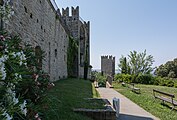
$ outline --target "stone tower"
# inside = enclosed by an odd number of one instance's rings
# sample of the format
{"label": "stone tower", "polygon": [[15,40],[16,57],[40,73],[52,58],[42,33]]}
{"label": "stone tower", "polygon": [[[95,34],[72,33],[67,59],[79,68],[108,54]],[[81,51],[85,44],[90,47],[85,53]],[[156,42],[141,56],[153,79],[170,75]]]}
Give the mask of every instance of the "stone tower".
{"label": "stone tower", "polygon": [[88,73],[88,69],[86,69],[86,66],[90,65],[90,37],[89,39],[90,33],[90,24],[89,20],[88,22],[83,21],[81,17],[79,15],[79,7],[77,6],[76,8],[72,7],[71,8],[71,17],[69,14],[69,8],[67,7],[66,9],[62,9],[62,19],[63,19],[65,24],[69,30],[71,34],[72,37],[77,41],[78,41],[78,56],[76,61],[75,62],[75,70],[76,72],[74,76],[78,76],[82,78],[84,77],[84,74]]}
{"label": "stone tower", "polygon": [[103,74],[110,75],[113,77],[115,73],[115,57],[111,56],[101,56],[101,71]]}

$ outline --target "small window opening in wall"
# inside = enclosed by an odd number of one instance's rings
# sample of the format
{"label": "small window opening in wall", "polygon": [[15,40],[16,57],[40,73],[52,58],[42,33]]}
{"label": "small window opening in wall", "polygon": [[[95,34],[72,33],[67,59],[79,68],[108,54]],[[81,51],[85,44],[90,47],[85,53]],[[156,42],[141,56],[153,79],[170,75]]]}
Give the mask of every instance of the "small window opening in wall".
{"label": "small window opening in wall", "polygon": [[41,24],[41,29],[43,29],[43,26]]}
{"label": "small window opening in wall", "polygon": [[22,22],[19,23],[22,25]]}
{"label": "small window opening in wall", "polygon": [[76,20],[75,17],[74,20]]}
{"label": "small window opening in wall", "polygon": [[45,32],[46,32],[45,28],[44,31]]}
{"label": "small window opening in wall", "polygon": [[27,9],[25,5],[24,8],[26,13],[27,13]]}
{"label": "small window opening in wall", "polygon": [[33,18],[33,16],[31,12],[30,14],[30,18]]}
{"label": "small window opening in wall", "polygon": [[55,49],[55,57],[57,57],[57,49]]}
{"label": "small window opening in wall", "polygon": [[37,20],[37,24],[39,22],[38,18]]}
{"label": "small window opening in wall", "polygon": [[40,0],[40,4],[41,2],[41,0]]}

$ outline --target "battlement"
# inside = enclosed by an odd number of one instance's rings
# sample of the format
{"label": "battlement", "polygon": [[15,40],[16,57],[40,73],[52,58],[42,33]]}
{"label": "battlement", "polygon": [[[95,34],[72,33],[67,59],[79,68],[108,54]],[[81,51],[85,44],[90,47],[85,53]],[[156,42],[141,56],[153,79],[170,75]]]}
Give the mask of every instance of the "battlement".
{"label": "battlement", "polygon": [[[72,5],[71,10],[71,16],[75,16],[79,17],[79,7],[78,5],[75,9]],[[68,6],[66,9],[62,8],[62,16],[66,17],[70,17],[70,13],[69,8]]]}
{"label": "battlement", "polygon": [[79,16],[79,6],[77,6],[75,10],[74,7],[70,7],[72,8],[72,16]]}
{"label": "battlement", "polygon": [[104,59],[115,60],[115,59],[116,58],[111,55],[108,56],[108,55],[104,56],[101,56],[101,59]]}
{"label": "battlement", "polygon": [[65,8],[67,9],[62,8],[62,15],[65,16],[69,16],[69,7]]}

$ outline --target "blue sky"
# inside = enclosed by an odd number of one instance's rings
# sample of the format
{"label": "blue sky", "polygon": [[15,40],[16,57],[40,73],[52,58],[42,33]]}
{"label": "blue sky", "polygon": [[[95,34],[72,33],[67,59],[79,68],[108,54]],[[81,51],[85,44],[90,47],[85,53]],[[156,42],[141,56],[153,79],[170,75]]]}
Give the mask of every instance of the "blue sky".
{"label": "blue sky", "polygon": [[91,21],[91,65],[95,68],[100,68],[101,60],[101,55],[112,55],[116,57],[116,68],[121,55],[127,56],[131,51],[135,50],[139,52],[143,52],[146,48],[148,54],[154,56],[155,61],[153,67],[158,66],[164,63],[177,57],[177,0],[86,0],[55,0],[59,8],[64,8],[74,6],[74,7],[79,6],[80,12],[80,16],[86,21]]}

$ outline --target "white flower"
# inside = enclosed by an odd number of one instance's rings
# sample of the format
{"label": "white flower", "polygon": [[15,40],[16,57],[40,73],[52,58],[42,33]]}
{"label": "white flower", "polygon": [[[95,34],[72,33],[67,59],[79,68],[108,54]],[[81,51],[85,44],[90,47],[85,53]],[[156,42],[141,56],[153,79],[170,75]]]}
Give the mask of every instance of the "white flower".
{"label": "white flower", "polygon": [[38,112],[35,116],[35,118],[38,118],[39,117]]}
{"label": "white flower", "polygon": [[23,63],[21,60],[19,64],[20,64],[20,67]]}
{"label": "white flower", "polygon": [[2,76],[1,75],[2,78],[0,79],[5,80],[6,76],[5,64],[4,63],[0,63],[0,72]]}
{"label": "white flower", "polygon": [[18,103],[19,102],[18,98],[15,98],[14,96],[13,101],[14,105]]}
{"label": "white flower", "polygon": [[53,83],[50,84],[53,86],[55,86],[55,84]]}
{"label": "white flower", "polygon": [[14,118],[11,116],[5,111],[2,115],[6,117],[6,120],[12,120]]}
{"label": "white flower", "polygon": [[8,53],[9,52],[8,49],[5,49],[5,52]]}
{"label": "white flower", "polygon": [[14,11],[12,11],[11,14],[12,17],[14,15]]}
{"label": "white flower", "polygon": [[[22,50],[21,52],[17,52],[16,55],[16,56],[20,58],[20,63],[19,63],[21,67],[22,64],[26,65],[27,64],[23,61],[26,61],[26,56],[23,52]],[[23,64],[23,62],[24,62],[24,63]]]}
{"label": "white flower", "polygon": [[15,79],[17,80],[21,80],[22,78],[22,76],[17,73],[13,74],[15,75]]}
{"label": "white flower", "polygon": [[18,73],[15,73],[15,77],[18,77]]}
{"label": "white flower", "polygon": [[15,59],[16,55],[15,52],[10,53],[12,54]]}
{"label": "white flower", "polygon": [[9,57],[6,55],[2,56],[0,59],[0,63],[3,62],[5,62]]}
{"label": "white flower", "polygon": [[21,103],[20,106],[22,114],[24,114],[26,117],[27,111],[26,105],[27,103],[25,99],[22,105]]}
{"label": "white flower", "polygon": [[22,110],[24,111],[23,112],[26,117],[27,112],[27,108],[26,108]]}
{"label": "white flower", "polygon": [[19,75],[19,78],[22,79],[22,77],[23,76]]}
{"label": "white flower", "polygon": [[[14,105],[18,103],[19,102],[18,98],[14,97],[16,96],[16,94],[14,90],[13,92],[11,88],[8,88],[7,91],[8,94],[7,95],[9,101],[13,101],[13,103]],[[11,87],[14,88],[15,88],[15,85],[12,84]]]}

